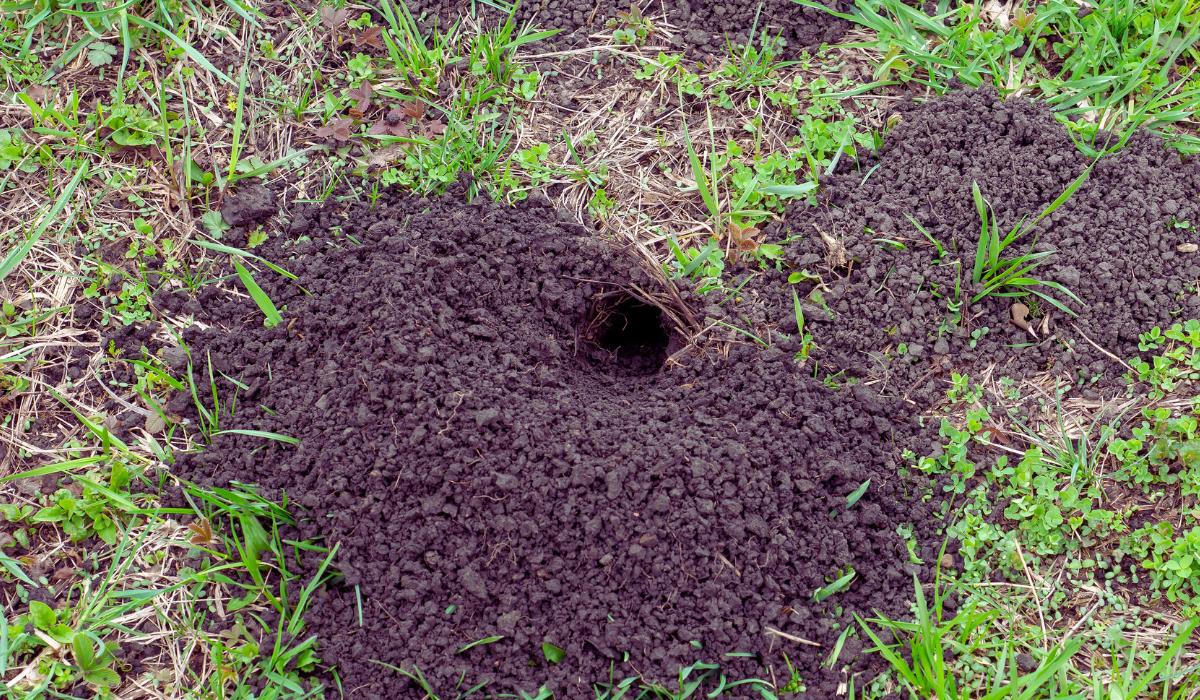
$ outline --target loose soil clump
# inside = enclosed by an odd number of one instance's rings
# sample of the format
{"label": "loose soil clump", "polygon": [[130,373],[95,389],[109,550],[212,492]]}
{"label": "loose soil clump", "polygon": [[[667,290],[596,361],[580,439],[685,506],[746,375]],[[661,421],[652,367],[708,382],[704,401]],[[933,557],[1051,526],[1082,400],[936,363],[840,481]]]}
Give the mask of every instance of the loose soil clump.
{"label": "loose soil clump", "polygon": [[[959,91],[906,112],[878,155],[847,167],[822,182],[818,206],[793,205],[782,225],[769,233],[777,239],[800,236],[787,252],[789,267],[821,275],[821,284],[799,284],[802,296],[819,291],[805,318],[826,369],[879,379],[881,391],[937,402],[952,370],[976,372],[995,362],[1001,374],[1018,377],[1049,370],[1095,392],[1119,387],[1124,370],[1114,359],[1135,356],[1140,332],[1200,313],[1200,256],[1195,253],[1200,221],[1200,167],[1165,147],[1157,137],[1138,133],[1120,153],[1100,160],[1078,192],[1012,247],[1012,255],[1034,251],[1055,251],[1033,275],[1065,286],[1083,301],[1070,304],[1079,315],[1075,319],[1038,300],[990,297],[972,305],[970,278],[981,227],[971,188],[976,182],[1005,230],[1044,211],[1090,163],[1046,107],[1021,99],[1001,100],[993,90]],[[778,293],[787,286],[784,272],[767,274],[753,284],[783,330],[794,328],[792,298]],[[962,322],[952,323],[951,305],[961,278]],[[1014,301],[1030,308],[1026,323],[1014,322]],[[922,235],[909,217],[920,223],[938,244]],[[1063,302],[1068,297],[1046,288]]]}
{"label": "loose soil clump", "polygon": [[[742,345],[724,355],[688,349],[656,282],[638,262],[559,219],[550,206],[531,202],[512,209],[461,201],[462,194],[425,200],[391,193],[372,206],[356,202],[294,211],[288,232],[256,251],[300,276],[297,284],[263,270],[257,279],[281,310],[285,322],[268,330],[258,309],[243,296],[209,293],[200,323],[186,333],[193,358],[211,357],[219,388],[238,408],[221,426],[277,432],[299,439],[298,446],[240,435],[220,435],[209,448],[179,460],[179,475],[213,485],[247,481],[290,496],[300,519],[298,536],[341,544],[335,564],[342,578],[317,592],[304,634],[319,634],[321,658],[336,669],[351,698],[400,698],[416,691],[405,678],[374,661],[422,671],[440,690],[487,680],[489,694],[550,687],[566,698],[590,694],[592,683],[636,675],[663,682],[698,660],[721,662],[731,676],[765,676],[764,663],[785,683],[785,652],[812,693],[833,698],[844,663],[859,671],[868,660],[853,637],[834,672],[821,667],[850,612],[907,614],[914,575],[927,582],[941,541],[920,480],[904,478],[899,453],[917,439],[905,407],[857,387],[835,393],[795,362],[796,342],[783,341],[766,351]],[[854,568],[850,586],[817,603],[813,593]],[[548,663],[543,643],[565,650],[560,663]],[[179,309],[188,300],[175,294],[161,303]],[[869,481],[859,501],[846,500]]]}
{"label": "loose soil clump", "polygon": [[[632,3],[622,0],[526,0],[517,7],[516,18],[519,23],[532,23],[537,29],[559,29],[563,31],[553,42],[569,46],[582,45],[588,35],[618,28],[635,29],[644,18],[665,15],[674,42],[681,48],[711,56],[723,56],[728,50],[728,43],[743,44],[752,39],[757,43],[762,32],[785,41],[785,56],[794,57],[803,50],[836,41],[851,27],[850,23],[825,12],[804,7],[790,0],[733,0],[729,2],[714,0],[665,0]],[[487,18],[500,15],[482,3],[465,0],[408,0],[409,10],[427,26],[436,21],[443,28],[467,15],[473,7]],[[829,6],[842,12],[848,4],[839,0]],[[750,36],[752,26],[757,28],[754,38]],[[631,7],[640,8],[631,14]]]}

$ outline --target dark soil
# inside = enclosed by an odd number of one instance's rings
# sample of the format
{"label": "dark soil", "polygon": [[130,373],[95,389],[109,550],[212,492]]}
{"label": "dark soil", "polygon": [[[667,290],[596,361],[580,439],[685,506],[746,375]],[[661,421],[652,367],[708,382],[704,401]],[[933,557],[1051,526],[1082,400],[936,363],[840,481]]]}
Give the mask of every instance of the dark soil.
{"label": "dark soil", "polygon": [[[661,308],[627,291],[658,288],[631,257],[602,245],[537,202],[514,208],[385,194],[376,205],[334,205],[294,212],[288,232],[257,252],[295,272],[311,295],[266,270],[256,277],[283,312],[284,323],[270,330],[247,298],[208,292],[202,319],[213,327],[186,333],[193,358],[211,356],[216,369],[249,386],[222,427],[268,430],[297,437],[299,446],[229,434],[175,466],[179,475],[205,483],[252,482],[291,496],[301,519],[299,535],[342,544],[335,564],[345,577],[317,593],[304,634],[319,634],[321,658],[336,667],[349,698],[411,698],[416,688],[373,660],[421,671],[445,694],[459,682],[490,682],[487,694],[549,686],[563,697],[592,696],[591,683],[635,675],[666,682],[696,660],[722,662],[732,676],[787,677],[783,653],[797,666],[814,697],[832,697],[843,672],[821,667],[850,612],[907,615],[914,573],[926,581],[941,541],[920,481],[906,482],[898,455],[906,445],[922,449],[904,406],[857,387],[835,393],[794,362],[795,343],[783,342],[766,351],[737,346],[727,355],[675,352],[683,340]],[[812,594],[850,565],[858,574],[848,589],[816,604]],[[924,566],[913,565],[897,526],[912,523]],[[546,663],[544,641],[566,650],[561,664]],[[853,638],[840,661],[866,662]],[[781,639],[771,628],[821,644],[819,648]],[[845,497],[869,479],[869,489],[851,508]],[[192,303],[179,295],[159,299],[170,310]],[[493,635],[504,639],[457,653],[464,645]],[[232,398],[235,385],[222,379],[219,388]],[[725,657],[728,652],[750,652],[757,659]]]}
{"label": "dark soil", "polygon": [[[615,26],[631,27],[629,20],[623,19],[635,3],[639,6],[643,17],[653,17],[665,14],[675,42],[679,47],[704,55],[721,56],[728,52],[728,42],[744,44],[749,38],[751,28],[757,26],[756,36],[763,30],[785,41],[786,55],[794,58],[801,50],[835,42],[850,28],[850,24],[827,13],[803,7],[791,0],[657,0],[632,3],[627,0],[523,0],[517,9],[516,18],[521,23],[531,22],[537,29],[559,29],[563,31],[552,43],[569,45],[580,44],[587,35],[599,32],[608,32]],[[468,0],[407,0],[410,11],[427,25],[435,19],[443,27],[471,12],[472,3]],[[826,4],[844,11],[849,3],[836,0]],[[493,11],[479,1],[473,5],[486,16]]]}
{"label": "dark soil", "polygon": [[[1048,332],[1035,339],[1011,322],[1011,299],[990,298],[967,308],[963,324],[943,327],[959,262],[964,276],[963,296],[972,295],[969,283],[980,227],[970,187],[976,181],[1005,228],[1043,211],[1089,164],[1047,109],[1020,98],[1003,102],[993,91],[962,91],[907,111],[877,157],[845,169],[822,182],[819,206],[794,205],[772,237],[802,236],[788,251],[789,266],[821,274],[826,287],[822,294],[833,315],[812,306],[805,317],[820,349],[815,353],[827,370],[883,378],[880,390],[933,402],[943,393],[950,370],[975,371],[999,362],[1001,375],[1024,376],[1048,369],[1096,392],[1120,386],[1124,370],[1095,345],[1124,360],[1136,354],[1138,333],[1200,314],[1200,254],[1180,251],[1179,246],[1200,241],[1199,165],[1185,161],[1150,134],[1137,135],[1119,154],[1101,160],[1079,192],[1014,248],[1057,251],[1035,275],[1063,284],[1081,298],[1075,319],[1042,304],[1050,313]],[[784,272],[768,274],[753,285],[784,331],[795,328],[791,297],[778,293],[787,286]],[[947,249],[940,263],[934,246],[907,220],[911,214]],[[845,261],[833,261],[822,230],[844,247]],[[902,251],[878,239],[904,242]],[[988,330],[972,344],[971,332]],[[803,295],[814,285],[799,285]],[[1010,346],[1033,342],[1021,350]]]}

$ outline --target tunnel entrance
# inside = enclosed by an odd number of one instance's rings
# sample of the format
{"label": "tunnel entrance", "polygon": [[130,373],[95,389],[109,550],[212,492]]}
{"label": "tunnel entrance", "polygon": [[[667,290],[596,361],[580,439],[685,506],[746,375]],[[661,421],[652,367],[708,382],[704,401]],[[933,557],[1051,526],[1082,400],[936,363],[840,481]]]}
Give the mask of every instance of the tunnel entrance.
{"label": "tunnel entrance", "polygon": [[666,360],[672,332],[667,328],[662,309],[625,292],[612,292],[600,296],[593,302],[584,324],[581,341],[581,349],[586,361],[593,367],[617,376],[645,376],[654,374],[661,370]]}

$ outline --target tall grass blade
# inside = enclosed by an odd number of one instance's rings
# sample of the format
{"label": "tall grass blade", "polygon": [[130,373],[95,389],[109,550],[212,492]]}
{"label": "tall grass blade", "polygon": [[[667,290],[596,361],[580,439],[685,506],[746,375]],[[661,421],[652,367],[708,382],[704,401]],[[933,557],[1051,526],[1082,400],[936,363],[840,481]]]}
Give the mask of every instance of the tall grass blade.
{"label": "tall grass blade", "polygon": [[150,20],[133,15],[129,15],[129,21],[141,27],[159,32],[174,43],[196,63],[226,84],[233,85],[234,81],[221,71],[204,56],[186,41],[166,28]]}
{"label": "tall grass blade", "polygon": [[246,429],[226,429],[212,433],[213,437],[221,435],[232,434],[263,438],[277,441],[292,445],[300,444],[300,439],[274,432]]}
{"label": "tall grass blade", "polygon": [[972,281],[976,284],[980,283],[986,264],[990,258],[991,234],[988,218],[988,206],[977,183],[972,182],[972,193],[977,213],[980,223],[980,234],[975,255],[972,277]]}
{"label": "tall grass blade", "polygon": [[719,226],[720,214],[720,208],[712,189],[711,184],[694,146],[688,127],[685,122],[682,126],[683,130],[683,136],[692,172],[697,188],[709,214],[713,217],[715,225]]}

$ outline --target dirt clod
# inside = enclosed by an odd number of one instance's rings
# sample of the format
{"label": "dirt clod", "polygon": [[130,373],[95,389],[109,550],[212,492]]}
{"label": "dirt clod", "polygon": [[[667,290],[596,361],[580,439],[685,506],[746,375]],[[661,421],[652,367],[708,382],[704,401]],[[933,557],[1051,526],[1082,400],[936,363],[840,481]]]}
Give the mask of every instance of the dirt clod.
{"label": "dirt clod", "polygon": [[258,225],[266,221],[278,211],[278,206],[275,195],[271,190],[264,186],[256,184],[242,186],[232,195],[226,196],[222,202],[220,210],[223,220],[231,226],[237,227]]}

